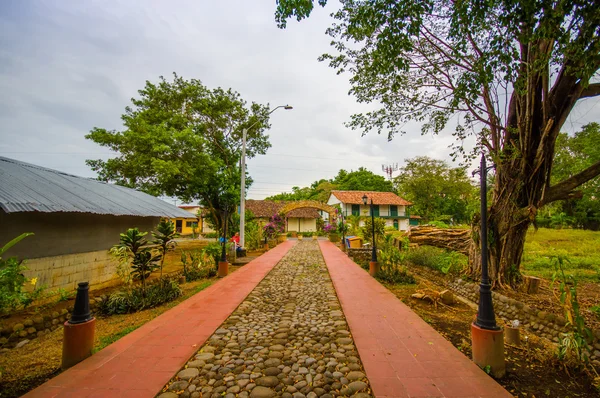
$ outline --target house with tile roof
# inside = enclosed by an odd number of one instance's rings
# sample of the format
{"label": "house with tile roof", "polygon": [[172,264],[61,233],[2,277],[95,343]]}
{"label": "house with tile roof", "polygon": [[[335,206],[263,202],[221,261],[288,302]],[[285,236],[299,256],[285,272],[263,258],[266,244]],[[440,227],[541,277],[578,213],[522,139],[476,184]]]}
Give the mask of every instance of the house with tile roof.
{"label": "house with tile roof", "polygon": [[[412,203],[391,192],[357,191],[346,191],[332,190],[327,205],[339,205],[343,216],[347,217],[351,215],[365,217],[370,216],[370,203],[373,199],[374,209],[374,216],[385,219],[387,226],[391,226],[398,230],[403,231],[408,230],[412,220],[413,225],[418,224],[418,216],[410,216],[410,207]],[[367,196],[368,204],[364,205],[363,200],[363,196]],[[360,220],[360,226],[364,225],[364,221]]]}
{"label": "house with tile roof", "polygon": [[[301,208],[292,210],[286,216],[286,232],[317,232],[317,219],[321,217],[317,209],[311,208]],[[272,216],[279,213],[284,206],[290,202],[284,201],[254,200],[250,199],[246,201],[246,210],[251,211],[261,225],[267,224]]]}

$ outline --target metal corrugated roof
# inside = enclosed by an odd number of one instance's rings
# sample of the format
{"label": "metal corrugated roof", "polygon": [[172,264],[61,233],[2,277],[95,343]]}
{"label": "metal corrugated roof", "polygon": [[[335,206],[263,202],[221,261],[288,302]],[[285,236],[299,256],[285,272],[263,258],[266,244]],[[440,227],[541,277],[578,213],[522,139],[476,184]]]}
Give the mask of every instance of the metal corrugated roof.
{"label": "metal corrugated roof", "polygon": [[160,199],[136,190],[87,178],[77,176],[3,157],[0,157],[0,207],[5,213],[26,212],[78,212],[113,215],[149,216],[160,217],[180,217],[191,218],[189,213]]}

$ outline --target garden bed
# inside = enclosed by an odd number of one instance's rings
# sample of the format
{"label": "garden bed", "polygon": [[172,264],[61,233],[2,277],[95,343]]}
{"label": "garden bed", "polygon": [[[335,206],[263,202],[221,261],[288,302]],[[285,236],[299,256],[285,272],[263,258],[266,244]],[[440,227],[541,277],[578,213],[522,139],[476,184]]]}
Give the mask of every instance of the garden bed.
{"label": "garden bed", "polygon": [[[38,386],[60,373],[60,368],[62,356],[62,343],[63,331],[59,328],[30,342],[22,347],[13,349],[0,354],[0,397],[18,397]],[[218,279],[214,278],[199,280],[181,285],[184,294],[177,299],[154,308],[134,313],[97,318],[94,351],[98,351],[141,326],[214,283]],[[235,272],[239,267],[229,266],[230,273]]]}
{"label": "garden bed", "polygon": [[[593,380],[587,373],[571,370],[565,370],[553,354],[557,347],[546,340],[525,332],[521,337],[528,342],[521,347],[505,346],[505,354],[507,370],[506,376],[498,381],[504,388],[515,396],[524,397],[588,397],[598,396],[598,391],[593,386]],[[449,341],[466,356],[471,360],[471,346],[470,327],[476,312],[469,306],[463,303],[458,303],[449,308],[441,306],[436,307],[429,303],[411,298],[412,294],[419,290],[434,287],[441,291],[444,286],[439,286],[434,283],[423,278],[418,278],[418,283],[414,285],[385,285],[388,289]]]}

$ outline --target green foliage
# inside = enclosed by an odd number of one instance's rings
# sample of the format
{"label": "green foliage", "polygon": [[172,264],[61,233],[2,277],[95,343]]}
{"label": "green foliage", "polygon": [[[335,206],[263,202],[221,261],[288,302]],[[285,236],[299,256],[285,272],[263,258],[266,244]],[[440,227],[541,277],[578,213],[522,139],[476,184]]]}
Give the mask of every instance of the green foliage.
{"label": "green foliage", "polygon": [[160,273],[162,278],[163,272],[163,266],[166,255],[169,250],[173,250],[176,245],[174,239],[180,235],[176,231],[174,223],[168,219],[161,219],[155,231],[151,232],[154,238],[153,243],[159,246],[159,250],[161,255],[160,266]]}
{"label": "green foliage", "polygon": [[[372,228],[372,224],[371,217],[365,217],[364,220],[365,222],[361,230],[362,235],[366,243],[367,242],[372,243],[372,234],[373,236]],[[384,237],[385,233],[385,223],[386,225],[385,219],[377,217],[374,218],[375,232],[375,239],[378,241]]]}
{"label": "green foliage", "polygon": [[266,198],[268,200],[315,200],[323,202],[327,201],[332,190],[357,190],[370,191],[393,192],[393,187],[391,182],[387,180],[382,176],[376,174],[362,167],[355,171],[348,171],[341,169],[335,177],[329,180],[323,179],[313,182],[310,187],[293,187],[291,193],[285,193],[279,194]]}
{"label": "green foliage", "polygon": [[380,265],[380,269],[375,276],[378,279],[384,282],[394,284],[412,284],[416,283],[414,276],[409,272],[403,264],[406,255],[393,245],[394,237],[390,235],[386,235],[382,240],[378,255],[378,260]]}
{"label": "green foliage", "polygon": [[526,274],[549,279],[553,278],[554,266],[551,259],[556,256],[561,256],[569,258],[569,262],[563,264],[563,270],[567,276],[571,276],[581,281],[600,282],[600,245],[600,232],[569,229],[554,229],[542,228],[536,229],[530,228],[526,236],[525,249],[523,255],[522,266]]}
{"label": "green foliage", "polygon": [[[556,152],[552,172],[552,183],[557,183],[574,175],[600,161],[600,151],[597,144],[600,140],[600,124],[594,122],[583,126],[581,130],[570,136],[565,133],[561,133],[556,142]],[[558,206],[558,210],[550,208],[548,212],[543,211],[545,218],[549,217],[551,222],[549,226],[556,228],[561,228],[568,226],[596,230],[600,230],[600,202],[597,197],[600,190],[600,179],[596,178],[581,185],[582,198],[576,199],[571,199],[560,202]]]}
{"label": "green foliage", "polygon": [[141,290],[144,295],[146,284],[146,279],[152,272],[158,268],[157,262],[161,260],[161,255],[152,253],[152,249],[146,246],[147,242],[145,238],[148,232],[141,232],[136,228],[132,228],[120,234],[120,243],[116,246],[120,249],[115,249],[126,253],[129,259],[131,268],[130,273],[133,278],[141,280],[142,284]]}
{"label": "green foliage", "polygon": [[175,299],[182,295],[182,290],[176,281],[168,278],[161,278],[155,283],[149,286],[145,289],[139,286],[122,290],[111,294],[105,297],[98,305],[98,312],[104,315],[125,314],[140,311],[144,309],[152,308]]}
{"label": "green foliage", "polygon": [[215,268],[215,272],[216,272],[220,258],[222,249],[220,244],[216,242],[215,242],[206,246],[203,250],[203,254],[205,258],[213,259],[212,260]]}
{"label": "green foliage", "polygon": [[70,300],[71,298],[75,296],[75,292],[71,291],[72,292],[69,292],[63,288],[58,288],[56,292],[59,295],[58,302],[62,302]]}
{"label": "green foliage", "polygon": [[216,232],[209,232],[204,234],[204,237],[208,239],[214,239],[219,237],[218,233]]}
{"label": "green foliage", "polygon": [[585,318],[581,315],[577,295],[577,280],[571,277],[567,277],[563,270],[563,264],[569,260],[565,257],[556,255],[553,259],[555,270],[552,281],[552,285],[558,282],[559,292],[560,290],[559,300],[563,307],[565,316],[567,320],[567,326],[573,328],[570,332],[562,334],[563,338],[559,340],[557,355],[560,360],[569,360],[574,359],[579,362],[586,363],[589,361],[589,355],[590,347],[589,342],[593,340],[593,336],[591,331],[585,324]]}
{"label": "green foliage", "polygon": [[594,314],[596,315],[596,317],[600,319],[600,305],[597,305],[590,307],[590,311]]}
{"label": "green foliage", "polygon": [[[0,248],[0,314],[7,312],[9,310],[14,310],[21,306],[25,307],[29,305],[36,299],[40,297],[45,287],[36,287],[37,277],[29,280],[22,273],[28,269],[24,265],[24,261],[14,257],[2,258],[5,252],[25,238],[34,234],[32,233],[23,233]],[[29,291],[25,291],[24,286],[28,281],[34,287]]]}
{"label": "green foliage", "polygon": [[90,160],[86,162],[98,175],[100,180],[138,189],[156,196],[162,195],[176,197],[185,202],[200,201],[218,231],[223,231],[225,209],[229,215],[235,214],[235,206],[240,200],[240,170],[238,166],[240,158],[243,128],[253,126],[247,133],[246,157],[251,159],[257,154],[264,154],[270,145],[265,130],[269,128],[269,106],[252,103],[249,108],[238,92],[221,88],[209,89],[196,79],[186,80],[174,74],[172,82],[160,76],[158,83],[147,82],[137,98],[132,98],[132,105],[126,108],[122,118],[125,130],[119,131],[95,128],[85,137],[120,154],[116,157],[106,160]]}
{"label": "green foliage", "polygon": [[400,173],[394,180],[394,184],[400,196],[412,202],[411,212],[421,215],[426,221],[433,220],[443,221],[443,216],[447,216],[446,221],[453,223],[469,223],[473,216],[473,211],[478,203],[477,191],[469,177],[465,168],[450,168],[446,162],[430,158],[426,156],[421,156],[405,160],[406,165],[400,168]]}
{"label": "green foliage", "polygon": [[192,251],[181,251],[181,260],[183,267],[183,274],[186,278],[187,281],[191,281],[216,276],[217,270],[214,257],[210,254],[211,248],[207,252],[206,248],[201,251],[196,250]]}
{"label": "green foliage", "polygon": [[256,221],[252,220],[253,221],[246,221],[245,226],[245,243],[246,247],[250,250],[257,250],[263,246],[263,237],[262,230],[259,225]]}
{"label": "green foliage", "polygon": [[412,249],[408,252],[407,260],[414,264],[432,269],[443,273],[444,274],[459,274],[468,266],[468,258],[464,255],[453,251],[449,251],[429,246],[419,246],[418,248]]}
{"label": "green foliage", "polygon": [[441,228],[446,229],[451,227],[443,221],[435,221],[435,220],[428,223],[426,224],[433,226],[437,228]]}

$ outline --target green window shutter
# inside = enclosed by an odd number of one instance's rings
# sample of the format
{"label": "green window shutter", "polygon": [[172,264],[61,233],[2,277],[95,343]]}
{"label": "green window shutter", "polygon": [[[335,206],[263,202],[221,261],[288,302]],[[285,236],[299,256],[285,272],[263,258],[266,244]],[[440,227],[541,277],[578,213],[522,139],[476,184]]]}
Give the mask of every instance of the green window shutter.
{"label": "green window shutter", "polygon": [[379,205],[373,205],[373,214],[375,217],[379,217]]}
{"label": "green window shutter", "polygon": [[390,205],[390,216],[398,216],[398,207],[395,205]]}

